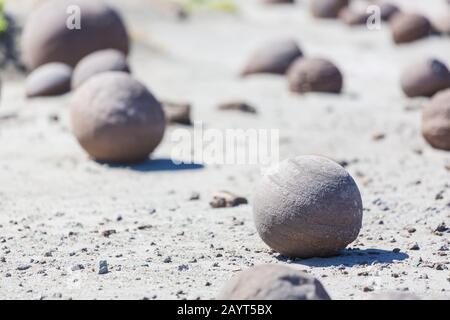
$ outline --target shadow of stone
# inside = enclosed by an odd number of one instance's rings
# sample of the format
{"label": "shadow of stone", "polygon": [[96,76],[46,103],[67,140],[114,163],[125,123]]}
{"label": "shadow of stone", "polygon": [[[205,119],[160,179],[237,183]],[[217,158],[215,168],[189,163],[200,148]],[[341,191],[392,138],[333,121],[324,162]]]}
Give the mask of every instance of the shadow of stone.
{"label": "shadow of stone", "polygon": [[174,163],[171,159],[163,158],[158,159],[149,159],[143,162],[134,164],[122,164],[102,162],[97,162],[112,168],[119,168],[142,172],[173,171],[198,170],[204,168],[204,165],[198,164],[183,164],[185,163],[178,164]]}
{"label": "shadow of stone", "polygon": [[[343,266],[350,267],[358,265],[367,265],[380,264],[393,263],[407,259],[410,256],[405,253],[390,251],[379,249],[344,249],[338,256],[323,258],[316,258],[300,259],[298,258],[293,261],[294,264],[303,265],[313,267],[322,267]],[[276,258],[281,261],[286,261],[290,258],[281,255]]]}

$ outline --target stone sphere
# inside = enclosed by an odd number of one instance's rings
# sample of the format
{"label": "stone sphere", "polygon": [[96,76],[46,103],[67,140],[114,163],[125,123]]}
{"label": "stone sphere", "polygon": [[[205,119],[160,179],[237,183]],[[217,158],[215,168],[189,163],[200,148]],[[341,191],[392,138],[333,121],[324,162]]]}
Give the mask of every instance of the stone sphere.
{"label": "stone sphere", "polygon": [[77,88],[88,79],[97,74],[105,72],[112,71],[131,72],[127,61],[127,57],[120,51],[113,49],[105,49],[90,54],[83,58],[77,65],[74,70],[72,82],[72,87]]}
{"label": "stone sphere", "polygon": [[265,176],[255,190],[253,211],[257,230],[263,241],[274,250],[286,256],[301,258],[335,256],[350,243],[356,239],[361,228],[363,211],[361,195],[357,186],[353,179],[346,170],[336,163],[326,158],[318,156],[300,156],[282,162],[277,169]]}
{"label": "stone sphere", "polygon": [[71,86],[70,86],[72,74],[72,69],[70,66],[63,63],[54,62],[43,65],[34,70],[33,72],[28,75],[25,86],[26,90],[26,96],[30,98],[34,97],[53,96],[64,94],[70,91]]}
{"label": "stone sphere", "polygon": [[340,93],[343,86],[343,77],[339,69],[331,62],[327,60],[318,58],[303,58],[295,61],[289,69],[287,73],[289,87],[292,92],[302,93],[311,92],[317,92]]}
{"label": "stone sphere", "polygon": [[314,0],[310,2],[310,9],[313,16],[320,18],[336,18],[341,10],[349,5],[349,0]]}
{"label": "stone sphere", "polygon": [[290,267],[278,265],[260,265],[239,273],[232,279],[229,282],[218,296],[218,300],[331,300],[328,294],[319,280],[305,273]]}
{"label": "stone sphere", "polygon": [[445,64],[435,59],[426,59],[414,63],[407,67],[403,72],[401,76],[401,85],[404,92],[408,97],[416,97],[421,96],[430,97],[439,91],[450,87],[450,73]]}
{"label": "stone sphere", "polygon": [[[62,62],[74,67],[84,56],[95,51],[111,48],[119,50],[127,55],[129,48],[129,41],[126,29],[122,20],[117,11],[116,11],[100,0],[52,0],[43,4],[29,17],[24,28],[22,39],[23,60],[28,69],[33,70],[41,65],[51,62]],[[77,7],[80,9],[79,30],[76,24],[77,20],[69,18],[73,15],[75,18],[76,12],[71,10]]]}
{"label": "stone sphere", "polygon": [[430,21],[425,17],[421,15],[417,14],[405,13],[399,13],[394,15],[390,21],[393,39],[395,43],[399,44],[412,42],[428,36],[431,33],[432,29]]}
{"label": "stone sphere", "polygon": [[447,89],[436,94],[424,108],[422,112],[422,134],[429,144],[435,148],[450,151],[450,89]]}
{"label": "stone sphere", "polygon": [[132,163],[146,160],[162,140],[165,129],[165,117],[161,105],[149,91],[139,82],[126,73],[120,72],[106,72],[94,76],[77,89],[71,102],[71,120],[73,131],[80,144],[92,158],[98,161],[114,163]]}
{"label": "stone sphere", "polygon": [[262,73],[285,74],[292,62],[304,55],[295,40],[289,39],[283,39],[269,42],[259,49],[250,57],[249,61],[243,70],[241,74],[245,76],[252,74]]}

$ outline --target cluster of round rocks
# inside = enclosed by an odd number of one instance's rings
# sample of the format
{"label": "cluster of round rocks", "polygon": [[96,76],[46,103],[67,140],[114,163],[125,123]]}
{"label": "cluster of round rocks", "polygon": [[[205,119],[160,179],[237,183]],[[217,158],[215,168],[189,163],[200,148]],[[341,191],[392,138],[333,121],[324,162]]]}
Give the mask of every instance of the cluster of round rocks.
{"label": "cluster of round rocks", "polygon": [[[330,19],[338,19],[347,25],[352,26],[362,25],[373,22],[372,15],[379,12],[381,20],[389,23],[391,29],[393,41],[397,44],[408,43],[424,38],[432,34],[437,34],[446,36],[450,35],[450,16],[447,14],[438,19],[431,21],[425,16],[419,13],[404,12],[396,5],[388,0],[372,0],[369,6],[353,6],[352,0],[315,0],[310,2],[310,11],[313,16],[317,18]],[[263,2],[270,3],[287,3],[294,4],[295,0],[263,0]],[[376,11],[371,10],[371,6],[377,6],[380,11]]]}
{"label": "cluster of round rocks", "polygon": [[280,39],[271,41],[259,48],[253,53],[241,73],[244,77],[255,74],[271,74],[286,75],[287,77],[290,91],[303,94],[308,92],[341,93],[343,86],[343,75],[336,65],[326,59],[313,57],[309,58],[304,56],[302,51],[294,39]]}
{"label": "cluster of round rocks", "polygon": [[[26,95],[31,98],[36,97],[60,95],[75,90],[70,105],[70,113],[73,132],[81,145],[91,157],[98,161],[121,163],[143,161],[152,153],[162,140],[164,134],[166,121],[161,105],[145,86],[131,76],[127,56],[129,49],[129,40],[125,26],[118,12],[102,1],[82,0],[53,0],[46,3],[36,10],[28,20],[24,29],[22,40],[23,58],[27,68],[31,71],[26,82]],[[67,9],[69,5],[78,5],[82,13],[80,30],[67,27]]]}

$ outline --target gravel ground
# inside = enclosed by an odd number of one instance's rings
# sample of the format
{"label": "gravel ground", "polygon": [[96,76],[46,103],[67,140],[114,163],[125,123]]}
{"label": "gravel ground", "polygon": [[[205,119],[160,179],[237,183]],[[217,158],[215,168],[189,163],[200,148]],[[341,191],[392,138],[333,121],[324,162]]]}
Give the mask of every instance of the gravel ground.
{"label": "gravel ground", "polygon": [[[130,59],[135,76],[146,84],[158,98],[193,103],[193,120],[201,121],[209,128],[251,128],[280,129],[280,159],[302,154],[321,154],[344,164],[359,185],[365,206],[363,227],[357,240],[338,257],[289,260],[273,252],[259,239],[252,221],[252,191],[261,174],[259,166],[193,165],[174,166],[170,160],[173,144],[171,137],[177,126],[170,127],[162,144],[147,163],[129,167],[110,167],[89,160],[70,132],[68,117],[68,97],[25,100],[23,80],[3,78],[0,116],[0,298],[5,299],[198,299],[213,299],[225,282],[237,272],[261,263],[289,264],[318,277],[333,299],[365,299],[375,292],[408,291],[424,298],[450,298],[450,232],[442,224],[450,225],[450,153],[434,150],[426,144],[420,133],[420,109],[427,99],[406,99],[400,90],[399,75],[402,67],[418,57],[433,55],[449,63],[450,39],[434,37],[398,48],[392,44],[387,25],[379,31],[346,27],[337,22],[312,20],[304,5],[267,7],[250,0],[241,3],[236,15],[214,12],[197,14],[187,21],[178,21],[169,14],[161,14],[153,7],[143,11],[138,1],[115,1],[124,13],[135,44]],[[345,74],[345,90],[341,96],[314,94],[302,96],[289,93],[284,77],[264,75],[241,79],[237,75],[246,58],[259,44],[280,36],[297,38],[306,55],[331,58]],[[212,209],[209,204],[213,191],[228,190],[248,198],[250,204],[234,208]],[[217,111],[217,105],[231,99],[246,100],[258,109],[257,115]],[[417,1],[400,1],[410,10],[422,9],[431,15],[440,15],[444,1]],[[29,2],[14,1],[10,10],[25,16]],[[99,274],[100,260],[107,260],[108,274]],[[189,200],[195,191],[201,196],[198,200]]]}

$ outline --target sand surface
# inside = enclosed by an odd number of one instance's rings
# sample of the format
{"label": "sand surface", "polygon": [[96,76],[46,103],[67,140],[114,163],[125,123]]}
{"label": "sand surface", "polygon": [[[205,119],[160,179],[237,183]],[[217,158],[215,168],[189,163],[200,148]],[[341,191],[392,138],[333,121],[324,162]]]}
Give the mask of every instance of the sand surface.
{"label": "sand surface", "polygon": [[[360,187],[365,208],[363,226],[359,238],[337,257],[289,260],[271,251],[258,237],[252,218],[252,191],[262,173],[258,166],[236,165],[174,166],[170,159],[173,146],[172,135],[177,126],[168,128],[164,141],[147,163],[130,167],[111,167],[94,162],[87,157],[70,132],[68,105],[70,97],[25,100],[23,81],[4,78],[0,106],[0,299],[144,299],[213,299],[227,280],[239,271],[261,263],[290,264],[319,278],[333,299],[364,299],[375,293],[390,291],[409,291],[421,297],[450,297],[450,232],[433,232],[441,222],[450,227],[450,153],[434,150],[425,143],[420,132],[420,110],[427,99],[406,99],[400,90],[399,75],[402,67],[420,57],[435,56],[450,64],[450,38],[433,37],[401,47],[393,46],[387,26],[378,31],[347,27],[335,21],[319,21],[311,18],[304,5],[271,7],[249,0],[240,1],[238,13],[202,12],[183,22],[152,7],[139,7],[140,1],[114,1],[123,13],[134,40],[130,60],[135,76],[147,85],[158,98],[190,102],[193,106],[192,120],[203,122],[208,128],[259,128],[280,130],[280,159],[303,154],[320,154],[344,163]],[[248,55],[266,40],[291,36],[298,40],[306,55],[326,57],[335,62],[345,74],[345,90],[341,96],[314,94],[302,96],[289,93],[284,77],[263,75],[242,79],[237,76]],[[218,190],[228,190],[248,198],[250,204],[234,208],[212,209],[209,204],[211,193]],[[257,115],[217,111],[218,103],[235,99],[247,101],[258,109]],[[401,1],[407,10],[421,10],[434,17],[443,12],[444,1]],[[14,0],[9,9],[25,18],[31,4]],[[109,274],[98,275],[99,260],[108,260]],[[200,200],[189,201],[192,192],[200,193]],[[115,229],[108,238],[103,233]],[[419,250],[411,250],[417,242]],[[383,134],[385,139],[373,140]]]}

